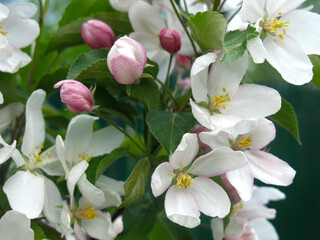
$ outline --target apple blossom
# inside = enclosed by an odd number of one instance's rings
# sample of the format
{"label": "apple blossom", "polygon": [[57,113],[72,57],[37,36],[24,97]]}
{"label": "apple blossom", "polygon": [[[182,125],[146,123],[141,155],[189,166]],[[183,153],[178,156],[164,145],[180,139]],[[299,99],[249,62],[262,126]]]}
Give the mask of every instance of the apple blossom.
{"label": "apple blossom", "polygon": [[170,53],[174,53],[178,52],[181,48],[181,38],[179,32],[178,32],[175,30],[170,30],[166,28],[165,28],[160,31],[159,36],[160,43],[163,48]]}
{"label": "apple blossom", "polygon": [[140,78],[143,72],[144,67],[146,66],[147,60],[146,52],[143,46],[139,43],[133,39],[128,37],[122,37],[116,41],[110,50],[108,54],[107,60],[107,64],[110,71],[114,76],[117,82],[121,84],[131,84],[137,82]]}
{"label": "apple blossom", "polygon": [[205,155],[199,157],[193,161],[198,152],[198,142],[196,134],[187,133],[183,137],[180,144],[170,158],[169,162],[165,162],[159,165],[155,170],[151,178],[151,188],[154,196],[157,197],[168,189],[165,199],[165,211],[168,218],[172,221],[183,226],[190,228],[194,228],[200,224],[200,211],[209,216],[214,217],[224,217],[230,212],[230,202],[226,193],[221,187],[208,177],[218,176],[228,171],[245,166],[246,161],[242,152],[234,152],[228,148],[219,148]]}
{"label": "apple blossom", "polygon": [[16,118],[23,113],[24,109],[24,105],[23,104],[18,102],[14,102],[9,104],[5,107],[0,110],[0,133],[7,129],[14,119]]}

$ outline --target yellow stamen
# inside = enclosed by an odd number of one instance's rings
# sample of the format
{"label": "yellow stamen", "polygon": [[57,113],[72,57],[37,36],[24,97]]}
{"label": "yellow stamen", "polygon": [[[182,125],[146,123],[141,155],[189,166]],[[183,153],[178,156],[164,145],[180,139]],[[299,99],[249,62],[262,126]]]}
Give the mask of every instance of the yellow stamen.
{"label": "yellow stamen", "polygon": [[180,172],[177,177],[177,184],[180,188],[184,188],[186,187],[187,189],[194,180],[193,178],[186,173]]}
{"label": "yellow stamen", "polygon": [[251,135],[248,137],[244,136],[240,138],[236,144],[234,145],[233,149],[235,150],[239,150],[251,147],[253,145]]}
{"label": "yellow stamen", "polygon": [[231,215],[234,216],[238,214],[243,208],[243,203],[241,202],[238,203],[233,206],[233,209]]}
{"label": "yellow stamen", "polygon": [[[283,22],[284,21],[279,21],[278,18],[274,18],[272,21],[268,21],[263,24],[263,29],[268,32],[274,35],[276,35],[278,33],[279,29],[281,29],[283,33],[278,34],[278,36],[282,41],[284,38],[283,34],[286,34],[286,27],[289,27],[289,21]],[[283,12],[279,12],[279,15],[283,14],[281,13]]]}
{"label": "yellow stamen", "polygon": [[36,151],[28,154],[29,157],[33,156],[34,158],[37,162],[43,162],[44,159],[48,157],[49,158],[51,158],[52,157],[51,152],[52,154],[52,150],[50,150],[50,152],[43,155],[41,155],[42,149],[45,147],[43,146],[42,146],[39,148],[39,146],[35,146],[35,149],[39,149],[39,150]]}
{"label": "yellow stamen", "polygon": [[[231,99],[228,93],[226,93],[226,94],[218,96],[219,95],[215,95],[210,102],[208,107],[211,112],[212,110],[212,112],[221,107],[224,109],[226,109],[227,108],[226,103],[230,101]],[[226,92],[226,90],[227,89],[223,88],[223,92]]]}
{"label": "yellow stamen", "polygon": [[85,152],[81,153],[83,154],[79,153],[78,155],[79,159],[79,163],[80,162],[84,160],[88,162],[90,162],[92,158],[93,157],[89,156],[89,154]]}
{"label": "yellow stamen", "polygon": [[96,215],[95,214],[95,210],[92,205],[88,205],[85,209],[81,210],[76,210],[75,212],[75,216],[80,219],[92,220],[94,219]]}
{"label": "yellow stamen", "polygon": [[6,36],[8,32],[5,32],[1,30],[2,29],[2,25],[0,25],[0,35],[1,34],[5,36]]}

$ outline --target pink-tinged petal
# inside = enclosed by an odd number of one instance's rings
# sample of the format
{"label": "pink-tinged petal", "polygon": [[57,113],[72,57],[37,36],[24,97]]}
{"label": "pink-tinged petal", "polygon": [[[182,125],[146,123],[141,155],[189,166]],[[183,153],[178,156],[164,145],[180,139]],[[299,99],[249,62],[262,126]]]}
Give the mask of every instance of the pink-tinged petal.
{"label": "pink-tinged petal", "polygon": [[13,120],[17,117],[22,114],[24,110],[24,106],[23,104],[18,102],[15,102],[8,105],[0,110],[0,133],[7,129]]}
{"label": "pink-tinged petal", "polygon": [[170,187],[166,194],[165,199],[165,211],[168,218],[175,223],[188,228],[194,228],[200,224],[200,212],[198,206],[194,197],[192,193],[186,188],[179,188],[176,184],[175,186]]}
{"label": "pink-tinged petal", "polygon": [[201,156],[195,160],[191,166],[188,171],[189,172],[196,175],[203,176],[211,177],[220,175],[229,171],[235,170],[236,169],[241,168],[247,165],[247,160],[243,152],[238,151],[234,151],[227,147],[222,147],[215,149],[207,154]]}
{"label": "pink-tinged petal", "polygon": [[217,218],[213,218],[212,220],[211,218],[210,226],[212,231],[213,237],[214,240],[223,240],[224,234],[224,226],[223,219]]}
{"label": "pink-tinged petal", "polygon": [[230,147],[229,138],[228,134],[224,132],[221,132],[217,133],[214,131],[210,131],[212,132],[201,132],[199,135],[200,140],[211,148],[212,150],[221,147]]}
{"label": "pink-tinged petal", "polygon": [[36,5],[32,3],[25,2],[23,3],[14,3],[6,5],[8,7],[9,11],[9,18],[31,18],[35,15],[37,11],[37,7]]}
{"label": "pink-tinged petal", "polygon": [[266,58],[267,54],[267,50],[266,50],[260,37],[256,37],[248,41],[247,46],[249,52],[252,57],[254,62],[258,64],[264,62]]}
{"label": "pink-tinged petal", "polygon": [[246,118],[262,118],[273,114],[277,112],[281,107],[281,97],[279,93],[275,90],[269,87],[253,84],[245,84],[241,85],[238,91],[228,104],[226,109],[222,111],[221,110],[222,114],[231,114],[242,116]]}
{"label": "pink-tinged petal", "polygon": [[[7,144],[1,148],[0,149],[0,164],[1,164],[5,162],[11,157],[14,152],[16,148],[16,141],[14,141],[11,145],[7,145]],[[0,143],[4,142],[4,139],[3,141],[1,134],[0,136]]]}
{"label": "pink-tinged petal", "polygon": [[39,24],[34,20],[32,19],[9,18],[2,21],[1,24],[3,24],[3,28],[0,30],[7,32],[6,36],[10,44],[17,48],[23,48],[33,43],[38,36],[40,32]]}
{"label": "pink-tinged petal", "polygon": [[232,97],[237,91],[240,83],[244,76],[247,70],[248,66],[248,56],[247,51],[242,57],[233,62],[223,63],[220,61],[222,57],[222,54],[217,61],[213,66],[211,70],[208,82],[208,94],[212,99],[216,94],[217,96],[224,95],[227,93]]}
{"label": "pink-tinged petal", "polygon": [[188,166],[197,154],[199,149],[197,134],[187,133],[185,134],[184,134],[180,143],[175,151],[170,158],[170,164],[176,169],[181,169],[181,171],[184,167]]}
{"label": "pink-tinged petal", "polygon": [[249,220],[260,218],[273,219],[275,218],[276,214],[276,210],[274,209],[268,208],[261,204],[255,204],[257,205],[252,204],[249,202],[243,202],[243,208],[237,215],[237,217],[241,217],[246,219]]}
{"label": "pink-tinged petal", "polygon": [[225,237],[228,239],[234,238],[239,239],[237,238],[238,236],[240,240],[241,238],[241,236],[244,232],[245,226],[247,222],[245,219],[237,217],[231,217],[229,222],[225,230]]}
{"label": "pink-tinged petal", "polygon": [[[147,55],[148,58],[153,59],[154,59],[156,55],[160,52],[164,51],[159,44],[160,44],[159,41],[158,37],[149,33],[143,32],[132,32],[134,33],[130,33],[129,37],[135,40],[141,44],[142,44],[146,51]],[[165,66],[168,67],[168,66],[169,65]]]}
{"label": "pink-tinged petal", "polygon": [[254,179],[250,170],[249,166],[245,166],[244,168],[237,169],[226,173],[226,176],[231,185],[236,189],[240,197],[243,201],[247,201],[250,200],[253,192],[253,187]]}
{"label": "pink-tinged petal", "polygon": [[264,9],[266,0],[244,0],[243,3],[242,7],[239,13],[243,22],[247,22],[254,23],[258,21],[258,19],[263,17],[264,15]]}
{"label": "pink-tinged petal", "polygon": [[58,223],[60,220],[61,210],[61,206],[63,203],[59,190],[55,184],[49,179],[45,177],[44,178],[44,182],[45,192],[44,201],[43,212],[46,218],[52,223]]}
{"label": "pink-tinged petal", "polygon": [[165,21],[164,20],[159,13],[153,6],[146,2],[142,1],[136,1],[130,8],[128,13],[130,21],[135,32],[145,32],[150,33],[156,36],[158,34],[159,34],[162,29],[166,27]]}
{"label": "pink-tinged petal", "polygon": [[7,18],[9,15],[9,11],[8,7],[0,3],[0,20]]}
{"label": "pink-tinged petal", "polygon": [[102,205],[105,201],[105,199],[104,194],[102,190],[98,188],[88,181],[85,173],[83,173],[77,182],[77,187],[78,185],[79,190],[84,197],[93,204],[96,205]]}
{"label": "pink-tinged petal", "polygon": [[251,202],[257,202],[265,205],[269,203],[269,201],[277,201],[285,199],[285,194],[283,193],[279,190],[275,188],[271,187],[259,187],[255,189],[254,190],[253,195],[250,201]]}
{"label": "pink-tinged petal", "polygon": [[77,221],[75,221],[74,226],[74,230],[76,237],[77,240],[87,240],[87,238],[83,230],[79,224],[78,225]]}
{"label": "pink-tinged petal", "polygon": [[38,217],[43,209],[45,192],[44,187],[44,180],[42,176],[38,176],[34,175],[28,171],[19,171],[7,180],[3,187],[3,190],[6,194],[10,205],[13,210],[17,211],[26,215],[30,219]]}
{"label": "pink-tinged petal", "polygon": [[60,216],[60,222],[59,220],[60,226],[59,231],[60,231],[62,235],[67,234],[71,232],[71,225],[70,227],[71,222],[71,218],[72,214],[69,208],[68,203],[65,199],[62,204],[62,208]]}
{"label": "pink-tinged petal", "polygon": [[249,150],[244,153],[248,159],[250,168],[254,177],[265,183],[270,184],[282,186],[287,186],[291,184],[295,175],[296,171],[289,166],[289,164],[273,155],[269,153],[261,151]]}
{"label": "pink-tinged petal", "polygon": [[46,95],[45,91],[40,89],[33,92],[29,98],[26,104],[26,120],[25,131],[21,148],[22,152],[26,157],[30,153],[39,151],[44,142],[45,138],[45,125],[44,118],[42,112],[42,108]]}
{"label": "pink-tinged petal", "polygon": [[297,8],[303,3],[307,0],[267,0],[266,3],[266,10],[268,14],[270,19],[277,17],[281,15],[284,15],[292,10],[296,9]]}
{"label": "pink-tinged petal", "polygon": [[202,126],[207,128],[213,130],[217,128],[210,120],[211,116],[208,110],[204,108],[199,106],[190,99],[190,102],[192,113],[194,117]]}
{"label": "pink-tinged petal", "polygon": [[160,164],[155,170],[151,178],[151,187],[153,195],[156,197],[160,196],[163,192],[167,190],[171,184],[173,177],[175,177],[175,174],[173,174],[174,167],[173,169],[172,165],[168,162],[163,162],[165,163]]}
{"label": "pink-tinged petal", "polygon": [[189,190],[193,195],[196,200],[198,206],[200,211],[207,215],[211,217],[218,217],[222,218],[226,216],[230,212],[230,208],[231,204],[227,194],[222,187],[210,179],[205,177],[198,177],[194,178],[194,182],[190,184]]}
{"label": "pink-tinged petal", "polygon": [[31,59],[27,54],[23,52],[19,49],[15,49],[14,47],[12,56],[8,59],[4,61],[2,60],[0,60],[0,71],[4,72],[15,73],[21,68],[27,65],[31,60]]}
{"label": "pink-tinged petal", "polygon": [[121,215],[117,217],[113,222],[113,226],[115,230],[116,233],[119,234],[123,231],[124,227],[122,217]]}
{"label": "pink-tinged petal", "polygon": [[292,84],[297,85],[301,85],[309,82],[312,80],[313,74],[312,70],[313,66],[310,60],[307,55],[294,39],[286,35],[285,35],[283,40],[267,36],[264,41],[264,45],[268,52],[267,56],[267,60],[281,75],[284,80]]}
{"label": "pink-tinged petal", "polygon": [[320,16],[319,14],[303,10],[294,10],[285,15],[281,19],[281,21],[289,21],[289,26],[286,30],[288,36],[292,37],[302,48],[307,55],[311,54],[315,54],[320,55],[320,47],[318,43],[320,42]]}
{"label": "pink-tinged petal", "polygon": [[274,227],[270,222],[265,219],[261,218],[253,220],[249,222],[248,221],[248,226],[254,229],[256,234],[259,240],[279,240],[279,237]]}
{"label": "pink-tinged petal", "polygon": [[250,136],[252,140],[252,145],[249,149],[257,150],[266,147],[270,142],[274,140],[276,134],[276,130],[274,124],[270,121],[268,119],[262,118],[264,119],[259,119],[259,121],[258,125],[254,130],[247,134],[246,134],[248,138]]}
{"label": "pink-tinged petal", "polygon": [[109,153],[116,148],[120,146],[124,139],[124,134],[115,128],[111,126],[109,126],[94,132],[93,133],[88,149],[88,154],[93,157],[103,155]]}
{"label": "pink-tinged petal", "polygon": [[27,240],[34,240],[34,232],[30,227],[30,221],[25,215],[13,210],[10,210],[5,213],[0,220],[0,227],[1,239],[8,240],[16,240],[20,239]]}
{"label": "pink-tinged petal", "polygon": [[216,61],[217,55],[213,53],[209,53],[201,56],[196,59],[192,66],[190,75],[191,83],[192,95],[196,102],[207,102],[208,98],[207,96],[208,92],[207,79],[208,81],[208,73],[209,65],[214,62]]}

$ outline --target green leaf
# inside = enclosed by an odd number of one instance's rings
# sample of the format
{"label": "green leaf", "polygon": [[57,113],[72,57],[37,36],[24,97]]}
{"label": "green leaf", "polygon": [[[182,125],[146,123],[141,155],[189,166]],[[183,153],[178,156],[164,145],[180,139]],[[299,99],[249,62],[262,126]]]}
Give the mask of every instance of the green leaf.
{"label": "green leaf", "polygon": [[319,89],[320,87],[320,57],[316,55],[311,55],[310,57],[309,55],[311,62],[312,60],[313,66],[313,75],[314,73],[312,81]]}
{"label": "green leaf", "polygon": [[196,121],[191,113],[177,113],[157,111],[151,111],[147,114],[146,121],[153,135],[166,150],[168,154],[172,154],[175,150],[179,144],[181,140],[183,135],[188,132],[193,128],[196,123]]}
{"label": "green leaf", "polygon": [[70,67],[67,75],[67,79],[73,79],[78,80],[98,78],[109,78],[113,77],[109,70],[107,66],[107,59],[108,51],[104,49],[99,49],[101,50],[94,50],[87,53],[85,53],[81,55],[76,59]]}
{"label": "green leaf", "polygon": [[31,227],[34,232],[34,240],[40,240],[47,239],[48,237],[43,230],[38,224],[33,221],[31,221]]}
{"label": "green leaf", "polygon": [[52,37],[47,49],[47,53],[55,50],[60,52],[64,50],[65,48],[72,47],[77,45],[84,44],[81,35],[81,27],[83,23],[91,19],[97,19],[105,22],[112,28],[116,35],[122,35],[127,34],[133,31],[127,13],[113,12],[104,12],[100,13],[96,13],[88,17],[81,18],[71,22],[59,28],[56,33]]}
{"label": "green leaf", "polygon": [[39,82],[38,88],[40,88],[44,90],[49,94],[55,91],[58,91],[52,86],[58,82],[62,80],[65,80],[67,75],[68,69],[68,67],[62,67],[53,72],[54,73],[46,74],[44,75]]}
{"label": "green leaf", "polygon": [[124,185],[125,193],[125,199],[119,208],[121,208],[132,203],[136,200],[140,198],[145,192],[145,188],[148,177],[148,176],[150,169],[150,163],[148,159],[142,159],[140,160],[139,160],[135,167],[126,181]]}
{"label": "green leaf", "polygon": [[159,67],[157,63],[153,61],[152,61],[149,59],[147,59],[147,63],[145,67],[143,72],[144,74],[148,74],[152,76],[154,78],[156,78],[159,71]]}
{"label": "green leaf", "polygon": [[3,95],[4,100],[4,104],[8,104],[12,102],[22,102],[22,103],[26,102],[27,96],[22,96],[17,93],[16,88],[12,80],[8,79],[10,80],[1,80],[0,83],[0,91]]}
{"label": "green leaf", "polygon": [[259,36],[259,34],[254,27],[253,27],[249,25],[247,29],[244,31],[240,31],[238,30],[229,32],[226,36],[224,42],[225,47],[224,50],[224,55],[222,61],[223,62],[230,62],[234,61],[243,56],[247,48],[247,42],[251,39]]}
{"label": "green leaf", "polygon": [[127,85],[127,94],[131,97],[142,100],[146,103],[148,110],[155,110],[159,108],[160,102],[160,93],[158,85],[157,85],[153,79],[142,78],[139,83],[140,84],[135,84]]}
{"label": "green leaf", "polygon": [[282,97],[282,102],[281,109],[275,114],[269,117],[272,121],[278,124],[284,128],[291,133],[300,145],[302,144],[300,139],[297,116],[292,105],[284,99]]}
{"label": "green leaf", "polygon": [[138,239],[144,239],[149,233],[152,229],[156,218],[156,209],[151,200],[143,199],[143,200],[136,202],[129,206],[125,208],[123,215],[123,219],[124,229],[122,233],[115,240],[122,240],[129,239],[127,240]]}
{"label": "green leaf", "polygon": [[207,12],[198,12],[195,16],[191,16],[189,19],[188,24],[190,28],[192,37],[198,44],[202,51],[221,50],[224,48],[224,39],[226,31],[227,26],[227,22],[223,15],[216,12],[211,12],[205,11]]}
{"label": "green leaf", "polygon": [[[37,225],[35,228],[36,228],[39,233],[39,234],[41,237],[44,233],[46,237],[38,238],[39,240],[46,239],[62,240],[66,238],[62,237],[64,238],[61,237],[61,233],[58,232],[53,228],[49,226],[40,220],[33,220],[34,226]],[[42,231],[39,231],[40,228]],[[36,236],[35,239],[37,239]]]}

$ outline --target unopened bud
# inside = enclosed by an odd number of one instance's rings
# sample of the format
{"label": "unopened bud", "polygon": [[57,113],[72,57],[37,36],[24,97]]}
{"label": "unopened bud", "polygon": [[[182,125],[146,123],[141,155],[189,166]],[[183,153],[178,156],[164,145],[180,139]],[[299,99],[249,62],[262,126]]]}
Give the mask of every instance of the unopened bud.
{"label": "unopened bud", "polygon": [[181,37],[179,33],[175,30],[170,30],[166,28],[165,28],[163,29],[162,29],[159,35],[159,38],[161,46],[168,52],[171,53],[175,53],[179,51],[181,47]]}
{"label": "unopened bud", "polygon": [[81,30],[81,34],[83,39],[85,43],[93,49],[110,48],[111,48],[115,41],[115,36],[113,31],[109,26],[109,25],[102,21],[94,19],[92,19],[82,24]]}
{"label": "unopened bud", "polygon": [[73,80],[62,80],[55,84],[53,88],[59,88],[61,85],[60,95],[61,101],[65,103],[70,111],[75,113],[86,112],[90,112],[92,109],[94,102],[92,93],[85,85],[80,82]]}

